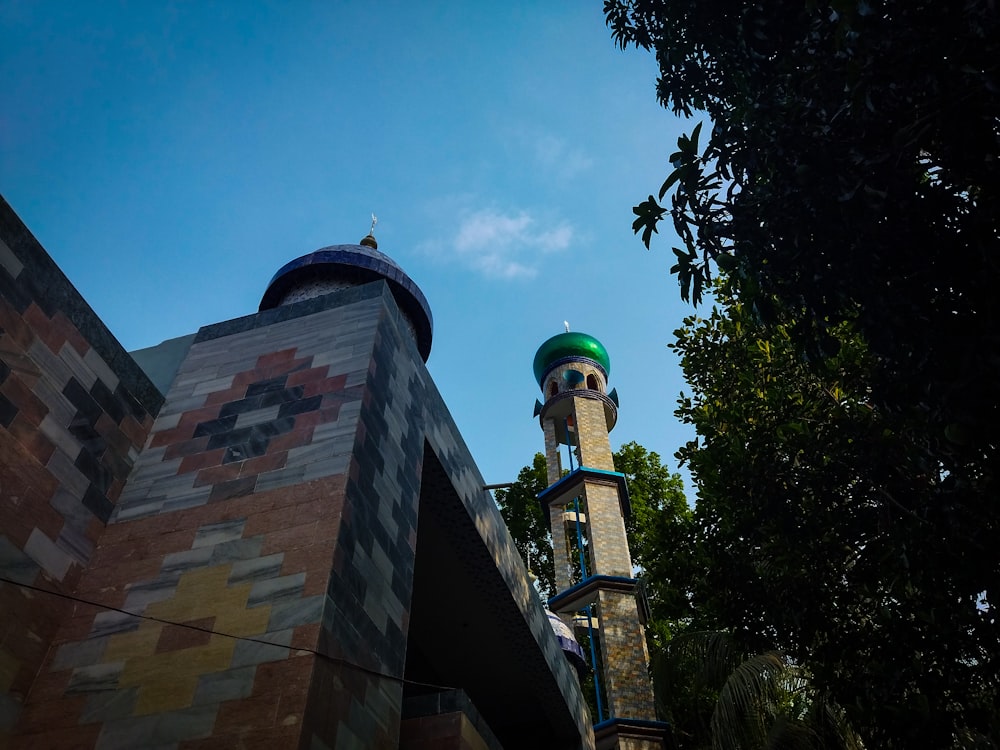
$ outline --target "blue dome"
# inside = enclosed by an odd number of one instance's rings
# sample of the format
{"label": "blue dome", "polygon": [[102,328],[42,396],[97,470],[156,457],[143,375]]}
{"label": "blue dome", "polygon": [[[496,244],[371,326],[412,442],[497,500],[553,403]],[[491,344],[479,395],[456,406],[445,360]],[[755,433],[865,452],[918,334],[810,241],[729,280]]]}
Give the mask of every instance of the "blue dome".
{"label": "blue dome", "polygon": [[283,304],[288,296],[297,290],[317,283],[331,286],[326,291],[381,280],[386,281],[395,300],[413,327],[418,349],[425,362],[428,358],[432,344],[433,322],[428,302],[419,288],[394,260],[374,247],[374,238],[364,238],[371,243],[363,245],[344,244],[325,247],[291,261],[279,269],[270,281],[259,306],[260,312]]}
{"label": "blue dome", "polygon": [[581,680],[585,677],[589,667],[585,658],[583,650],[573,634],[572,629],[563,622],[560,617],[546,608],[546,614],[551,628],[566,658],[575,668]]}

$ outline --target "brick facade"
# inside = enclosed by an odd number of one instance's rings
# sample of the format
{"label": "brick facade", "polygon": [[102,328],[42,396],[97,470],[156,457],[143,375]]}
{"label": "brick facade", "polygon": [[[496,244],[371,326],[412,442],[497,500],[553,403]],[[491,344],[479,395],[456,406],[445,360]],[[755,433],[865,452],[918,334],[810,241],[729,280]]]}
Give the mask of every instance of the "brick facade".
{"label": "brick facade", "polygon": [[[469,675],[484,720],[510,741],[521,721],[538,721],[540,745],[591,748],[593,740],[575,676],[559,649],[508,532],[417,350],[411,331],[385,282],[375,282],[206,327],[163,355],[177,358],[175,375],[164,397],[79,299],[61,307],[36,294],[39,263],[59,272],[33,239],[8,239],[28,234],[4,204],[4,243],[0,248],[0,481],[0,570],[13,583],[0,585],[0,748],[63,748],[395,747],[399,741],[413,598],[426,595],[414,589],[420,512],[458,530],[448,542],[489,594],[481,605],[496,608],[486,625],[501,621],[519,656],[490,669],[524,670],[525,704],[549,706],[540,716],[510,714]],[[458,689],[463,675],[450,664],[429,665]],[[39,595],[24,584],[76,598]]]}

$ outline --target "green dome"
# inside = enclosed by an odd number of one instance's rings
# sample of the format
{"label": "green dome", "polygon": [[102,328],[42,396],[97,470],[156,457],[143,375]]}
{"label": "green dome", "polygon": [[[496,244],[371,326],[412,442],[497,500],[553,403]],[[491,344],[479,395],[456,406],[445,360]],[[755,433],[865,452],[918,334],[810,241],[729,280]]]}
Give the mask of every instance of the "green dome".
{"label": "green dome", "polygon": [[555,361],[568,357],[583,357],[594,361],[604,370],[606,375],[610,373],[610,360],[606,349],[596,338],[584,333],[572,331],[559,334],[545,341],[539,348],[535,355],[533,363],[533,370],[536,380],[540,386],[547,371]]}

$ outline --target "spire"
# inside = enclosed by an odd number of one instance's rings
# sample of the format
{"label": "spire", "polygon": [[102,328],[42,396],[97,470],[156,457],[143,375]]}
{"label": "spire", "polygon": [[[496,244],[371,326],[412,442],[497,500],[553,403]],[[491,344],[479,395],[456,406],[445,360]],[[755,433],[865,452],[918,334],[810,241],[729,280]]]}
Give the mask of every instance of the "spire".
{"label": "spire", "polygon": [[375,227],[378,221],[376,216],[373,212],[371,215],[372,220],[369,234],[362,239],[359,244],[373,249],[377,249],[377,242],[374,236]]}

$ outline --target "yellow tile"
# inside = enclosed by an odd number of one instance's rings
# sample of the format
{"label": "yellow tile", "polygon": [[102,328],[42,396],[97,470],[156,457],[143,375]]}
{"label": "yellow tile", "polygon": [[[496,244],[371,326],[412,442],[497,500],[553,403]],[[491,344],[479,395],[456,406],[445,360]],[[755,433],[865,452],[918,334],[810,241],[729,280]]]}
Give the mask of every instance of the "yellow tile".
{"label": "yellow tile", "polygon": [[135,657],[145,656],[153,653],[161,633],[162,625],[154,622],[144,621],[137,630],[129,632],[111,635],[104,657],[104,662],[125,661]]}
{"label": "yellow tile", "polygon": [[218,613],[214,630],[237,636],[250,636],[262,634],[266,631],[271,612],[271,605],[265,605],[249,609],[235,608]]}

